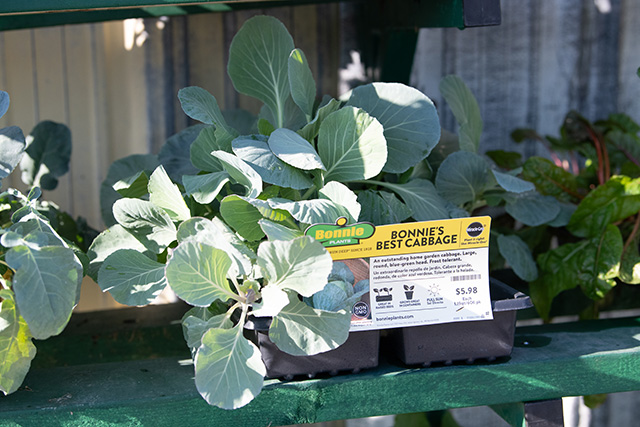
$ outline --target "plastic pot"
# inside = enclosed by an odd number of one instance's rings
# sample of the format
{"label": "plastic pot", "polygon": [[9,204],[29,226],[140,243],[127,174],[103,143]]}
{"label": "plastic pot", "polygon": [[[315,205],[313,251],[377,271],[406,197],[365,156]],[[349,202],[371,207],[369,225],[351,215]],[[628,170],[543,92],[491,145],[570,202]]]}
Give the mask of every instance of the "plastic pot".
{"label": "plastic pot", "polygon": [[289,380],[297,376],[306,376],[311,378],[321,373],[327,373],[335,375],[341,372],[357,373],[362,369],[372,368],[378,366],[379,342],[380,336],[379,331],[366,331],[350,332],[348,338],[344,344],[334,350],[310,356],[294,356],[280,350],[269,338],[268,329],[272,318],[251,318],[245,325],[245,336],[253,341],[260,349],[263,361],[267,370],[267,378],[283,378]]}
{"label": "plastic pot", "polygon": [[513,347],[517,310],[529,308],[533,306],[528,296],[491,277],[490,285],[493,320],[488,320],[448,323],[393,329],[389,331],[389,337],[392,341],[391,346],[397,358],[407,365],[418,365],[427,366],[439,362],[450,364],[456,361],[464,361],[471,363],[479,359],[493,360],[510,355]]}

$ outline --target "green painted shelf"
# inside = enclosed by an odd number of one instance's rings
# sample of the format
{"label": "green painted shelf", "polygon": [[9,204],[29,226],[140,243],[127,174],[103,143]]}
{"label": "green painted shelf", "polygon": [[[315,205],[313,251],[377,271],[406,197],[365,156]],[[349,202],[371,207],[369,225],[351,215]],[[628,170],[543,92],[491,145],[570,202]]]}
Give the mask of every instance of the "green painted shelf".
{"label": "green painted shelf", "polygon": [[423,27],[457,27],[462,28],[470,26],[495,25],[500,24],[500,7],[499,0],[416,0],[406,1],[386,0],[165,0],[7,0],[0,2],[0,31],[70,24],[97,22],[137,18],[184,15],[202,13],[222,12],[236,10],[337,2],[368,1],[371,9],[378,10],[385,26],[394,28],[413,29]]}
{"label": "green painted shelf", "polygon": [[196,391],[188,352],[181,340],[178,319],[187,307],[176,306],[123,310],[116,312],[76,316],[62,335],[37,344],[39,353],[23,387],[14,394],[0,398],[0,425],[40,426],[45,425],[183,425],[187,419],[205,425],[274,426],[482,405],[497,405],[515,402],[554,399],[565,396],[640,390],[640,318],[631,318],[517,328],[513,357],[495,363],[465,364],[417,369],[405,367],[389,359],[376,369],[354,374],[292,382],[269,380],[263,392],[249,405],[232,412],[208,406]]}

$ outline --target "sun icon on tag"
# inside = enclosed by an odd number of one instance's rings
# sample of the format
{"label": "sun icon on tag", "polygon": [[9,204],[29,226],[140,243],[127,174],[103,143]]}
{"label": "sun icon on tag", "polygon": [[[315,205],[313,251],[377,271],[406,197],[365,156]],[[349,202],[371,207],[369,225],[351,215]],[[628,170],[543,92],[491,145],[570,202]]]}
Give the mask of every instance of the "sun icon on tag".
{"label": "sun icon on tag", "polygon": [[428,286],[428,292],[434,297],[439,295],[439,286],[436,284],[434,283]]}

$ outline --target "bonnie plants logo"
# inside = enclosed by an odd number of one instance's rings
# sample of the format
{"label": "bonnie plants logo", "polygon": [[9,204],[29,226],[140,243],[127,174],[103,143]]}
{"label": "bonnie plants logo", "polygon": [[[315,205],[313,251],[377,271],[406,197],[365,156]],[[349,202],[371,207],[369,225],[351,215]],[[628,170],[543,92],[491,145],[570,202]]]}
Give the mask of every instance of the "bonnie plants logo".
{"label": "bonnie plants logo", "polygon": [[474,222],[470,224],[469,225],[466,230],[467,234],[471,237],[476,237],[480,235],[484,230],[484,226],[479,222]]}
{"label": "bonnie plants logo", "polygon": [[316,224],[309,227],[305,232],[305,234],[312,237],[316,240],[320,242],[326,247],[353,245],[359,244],[360,240],[370,238],[375,232],[375,227],[372,223],[363,222],[350,225],[347,225],[347,217],[339,217],[335,224]]}

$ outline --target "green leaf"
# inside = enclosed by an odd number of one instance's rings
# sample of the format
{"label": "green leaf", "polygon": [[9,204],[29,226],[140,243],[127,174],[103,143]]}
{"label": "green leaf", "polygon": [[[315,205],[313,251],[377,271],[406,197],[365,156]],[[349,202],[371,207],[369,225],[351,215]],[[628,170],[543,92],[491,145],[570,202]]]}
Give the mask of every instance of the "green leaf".
{"label": "green leaf", "polygon": [[412,211],[392,193],[382,191],[378,192],[371,190],[367,190],[359,193],[357,199],[362,208],[361,213],[359,217],[359,221],[370,222],[376,225],[394,224],[402,222],[412,216]]}
{"label": "green leaf", "polygon": [[108,227],[117,223],[113,215],[112,211],[113,203],[122,197],[113,189],[113,185],[122,180],[135,176],[144,170],[150,174],[160,164],[156,155],[131,155],[113,162],[109,167],[107,175],[101,185],[100,192],[100,204],[102,219]]}
{"label": "green leaf", "polygon": [[182,322],[185,339],[189,348],[196,350],[201,346],[203,335],[210,329],[231,329],[234,325],[226,314],[212,315],[207,309],[204,313],[210,313],[203,318],[195,315],[189,315],[189,311],[185,316]]}
{"label": "green leaf", "polygon": [[228,181],[229,183],[229,174],[226,172],[214,172],[196,176],[187,175],[183,176],[183,182],[186,193],[194,198],[199,204],[208,204],[213,202]]}
{"label": "green leaf", "polygon": [[345,217],[349,218],[350,214],[348,209],[329,200],[325,199],[317,199],[298,201],[291,201],[283,199],[269,199],[268,203],[271,208],[276,209],[284,210],[290,213],[292,217],[304,224],[327,223],[334,223],[340,217]]}
{"label": "green leaf", "polygon": [[230,175],[232,179],[246,188],[247,192],[246,196],[254,198],[258,196],[263,190],[262,179],[258,173],[250,166],[240,158],[232,154],[222,151],[215,151],[211,154],[218,159],[222,164],[226,172]]}
{"label": "green leaf", "polygon": [[82,277],[82,265],[70,248],[59,246],[50,246],[34,250],[26,246],[17,246],[12,248],[7,252],[5,261],[15,272],[12,281],[12,285],[17,305],[21,315],[25,319],[34,338],[43,339],[59,334],[65,327],[76,304],[77,291]]}
{"label": "green leaf", "polygon": [[149,177],[145,171],[140,171],[140,172],[130,177],[125,178],[115,183],[112,187],[116,191],[123,197],[130,198],[142,198],[148,194],[148,187]]}
{"label": "green leaf", "polygon": [[344,310],[334,312],[315,309],[298,299],[295,294],[289,294],[289,304],[282,309],[278,315],[273,318],[269,331],[269,337],[281,351],[297,356],[312,355],[335,349],[344,343],[348,337],[351,320],[351,314]]}
{"label": "green leaf", "polygon": [[145,246],[122,226],[117,224],[100,233],[93,241],[87,253],[90,263],[89,268],[87,273],[94,281],[98,282],[98,272],[104,260],[110,255],[116,251],[122,249],[131,249],[150,257],[153,253],[147,250]]}
{"label": "green leaf", "polygon": [[68,172],[71,155],[71,134],[69,128],[63,124],[47,121],[39,122],[26,139],[27,146],[25,153],[20,162],[20,166],[22,170],[22,181],[29,186],[38,186],[45,190],[52,190],[56,188],[58,183],[58,178]]}
{"label": "green leaf", "polygon": [[191,163],[190,152],[190,148],[201,132],[204,127],[203,125],[195,125],[184,129],[174,135],[170,136],[161,148],[158,154],[158,161],[162,164],[173,181],[177,182],[181,182],[182,176],[189,174],[196,174],[199,170]]}
{"label": "green leaf", "polygon": [[358,221],[361,209],[361,207],[357,200],[357,195],[345,185],[335,181],[331,181],[318,191],[320,199],[327,199],[347,209],[351,220],[350,222],[354,222]]}
{"label": "green leaf", "polygon": [[269,136],[268,143],[270,149],[280,160],[296,168],[306,170],[312,170],[317,169],[326,170],[320,157],[311,144],[297,133],[285,128],[281,128],[276,130]]}
{"label": "green leaf", "polygon": [[227,279],[227,274],[232,264],[230,257],[222,250],[193,241],[188,241],[179,245],[174,251],[166,266],[165,274],[168,283],[179,298],[194,306],[208,306],[216,300],[225,301],[230,298],[236,298],[236,295],[232,292]]}
{"label": "green leaf", "polygon": [[435,187],[430,181],[422,179],[414,179],[405,184],[378,183],[379,185],[387,188],[393,191],[400,196],[411,211],[413,212],[412,217],[417,221],[423,221],[449,218],[447,206],[447,201],[439,195]]}
{"label": "green leaf", "polygon": [[264,235],[257,222],[264,217],[258,209],[253,206],[246,200],[236,195],[231,195],[224,198],[220,204],[220,212],[224,220],[230,226],[244,238],[250,241],[257,241],[262,239]]}
{"label": "green leaf", "polygon": [[164,209],[173,221],[183,221],[191,217],[190,211],[186,204],[178,187],[171,180],[167,174],[163,166],[159,166],[152,174],[149,180],[148,188],[149,192],[149,201],[158,207]]}
{"label": "green leaf", "polygon": [[26,322],[18,313],[12,292],[3,288],[0,292],[0,390],[6,395],[15,392],[22,383],[30,367],[31,362],[36,354],[36,349],[32,342],[32,337]]}
{"label": "green leaf", "polygon": [[497,239],[499,251],[516,274],[520,278],[528,282],[534,281],[538,277],[538,273],[535,261],[533,258],[531,251],[527,245],[522,239],[515,235],[504,235],[500,234]]}
{"label": "green leaf", "polygon": [[258,223],[260,227],[269,240],[290,240],[302,236],[303,234],[300,230],[296,230],[266,219],[260,219]]}
{"label": "green leaf", "polygon": [[253,309],[251,313],[256,317],[272,317],[278,315],[283,308],[289,304],[289,297],[286,291],[280,288],[273,286],[265,286],[260,290],[261,301],[253,304]]}
{"label": "green leaf", "polygon": [[[306,116],[295,103],[290,95],[286,101],[284,107],[284,113],[285,121],[283,127],[294,130],[298,130],[304,126],[307,122]],[[277,118],[272,113],[268,106],[263,105],[259,113],[259,121],[262,121],[261,133],[269,136],[272,131],[268,125],[266,124],[277,123]],[[271,125],[275,129],[275,126]]]}
{"label": "green leaf", "polygon": [[387,160],[387,146],[382,125],[363,110],[352,107],[345,107],[329,115],[321,125],[318,138],[318,152],[327,170],[324,177],[327,182],[333,180],[341,182],[345,182],[372,178],[380,172]]}
{"label": "green leaf", "polygon": [[433,102],[426,96],[416,89],[399,83],[373,83],[355,88],[347,104],[361,108],[377,119],[382,124],[388,147],[388,158],[382,171],[401,174],[427,157],[440,139],[440,127],[438,115]]}
{"label": "green leaf", "polygon": [[9,230],[16,232],[35,245],[31,245],[37,249],[44,246],[57,246],[68,247],[68,245],[60,235],[52,228],[50,223],[44,217],[40,216],[36,213],[30,213],[21,218],[18,222],[12,225]]}
{"label": "green leaf", "polygon": [[168,214],[162,209],[148,201],[127,198],[118,200],[114,204],[113,211],[116,221],[142,242],[145,247],[157,254],[163,252],[176,238],[176,228]]}
{"label": "green leaf", "polygon": [[[640,161],[640,139],[637,135],[638,130],[634,130],[629,133],[625,133],[618,130],[609,131],[606,135],[606,139],[607,143],[612,144],[624,153],[625,157],[634,159],[636,163]],[[638,126],[630,118],[626,118],[631,122],[628,126]]]}
{"label": "green leaf", "polygon": [[535,190],[534,184],[530,182],[519,178],[508,173],[503,173],[495,170],[491,170],[499,186],[505,190],[509,192],[517,193],[521,193]]}
{"label": "green leaf", "polygon": [[502,150],[489,150],[485,152],[485,155],[491,159],[498,167],[509,170],[518,168],[522,166],[522,154],[515,152],[508,151]]}
{"label": "green leaf", "polygon": [[525,163],[523,167],[523,178],[528,181],[534,183],[538,191],[543,194],[552,196],[562,201],[568,202],[576,200],[576,196],[578,193],[578,184],[575,176],[562,168],[557,166],[550,160],[538,157],[530,157]]}
{"label": "green leaf", "polygon": [[270,123],[268,119],[264,118],[260,118],[258,121],[258,130],[259,134],[266,136],[270,136],[275,130],[275,127]]}
{"label": "green leaf", "polygon": [[301,129],[296,132],[307,141],[312,141],[315,139],[319,132],[320,127],[326,118],[332,113],[338,110],[341,106],[341,102],[334,99],[331,99],[326,105],[322,106],[317,110],[315,118]]}
{"label": "green leaf", "polygon": [[25,138],[20,128],[16,126],[11,126],[0,129],[0,180],[5,178],[13,171],[20,161],[23,155],[26,146],[25,142]]}
{"label": "green leaf", "polygon": [[197,351],[195,359],[195,380],[197,389],[204,399],[211,405],[226,409],[237,409],[251,402],[261,391],[266,373],[266,369],[262,361],[259,349],[252,343],[243,337],[241,324],[231,329],[211,329],[202,336],[202,344]]}
{"label": "green leaf", "polygon": [[291,95],[294,101],[309,118],[312,116],[316,93],[316,84],[306,58],[302,50],[298,49],[291,50],[288,60],[288,73]]}
{"label": "green leaf", "polygon": [[458,76],[451,75],[443,78],[439,84],[440,92],[451,109],[459,125],[459,141],[461,150],[477,153],[483,128],[483,124],[478,104],[473,94],[462,80]]}
{"label": "green leaf", "polygon": [[183,111],[190,117],[205,124],[214,125],[216,129],[215,135],[221,145],[230,143],[238,134],[236,130],[229,126],[221,112],[215,97],[203,88],[191,86],[179,90],[178,95]]}
{"label": "green leaf", "polygon": [[620,280],[628,284],[640,284],[640,233],[636,233],[631,241],[625,245],[621,260],[619,276]]}
{"label": "green leaf", "polygon": [[178,229],[177,235],[179,243],[183,243],[189,241],[205,244],[224,251],[232,259],[232,266],[229,272],[230,277],[247,276],[251,273],[252,267],[252,260],[256,258],[255,253],[245,245],[245,244],[229,227],[216,217],[211,220],[204,218],[195,217],[183,222]]}
{"label": "green leaf", "polygon": [[117,302],[131,306],[140,306],[149,304],[160,294],[167,284],[165,277],[165,265],[154,261],[138,251],[130,249],[122,249],[111,254],[104,260],[98,274],[98,283],[103,292],[109,292]]}
{"label": "green leaf", "polygon": [[582,237],[599,235],[606,226],[636,214],[640,211],[640,178],[633,179],[625,176],[615,176],[589,193],[580,203],[572,216],[568,226],[569,231],[578,237]]}
{"label": "green leaf", "polygon": [[534,191],[522,193],[510,193],[505,207],[506,212],[510,214],[515,219],[529,226],[533,227],[551,222],[558,216],[561,211],[560,203],[554,198],[550,196],[544,196]]}
{"label": "green leaf", "polygon": [[435,183],[438,193],[448,200],[457,205],[461,205],[474,202],[480,199],[487,188],[489,184],[489,166],[486,160],[481,156],[473,152],[463,151],[459,151],[448,156],[442,163],[436,176]]}
{"label": "green leaf", "polygon": [[323,288],[332,269],[332,258],[322,245],[309,236],[304,236],[288,241],[264,241],[258,248],[258,263],[270,287],[271,286],[295,291],[304,296],[310,296]]}
{"label": "green leaf", "polygon": [[271,150],[267,142],[267,137],[260,135],[237,137],[233,142],[233,152],[240,158],[250,164],[253,168],[260,176],[264,182],[282,187],[297,189],[306,189],[313,185],[312,181],[305,172],[295,168],[278,158]]}
{"label": "green leaf", "polygon": [[236,90],[240,93],[254,97],[260,100],[269,107],[276,119],[275,126],[279,128],[284,126],[285,120],[285,104],[290,94],[288,75],[288,64],[289,56],[294,47],[293,40],[284,25],[275,18],[267,16],[256,16],[246,21],[233,39],[229,50],[228,73]]}
{"label": "green leaf", "polygon": [[560,212],[553,221],[546,223],[552,227],[565,227],[569,222],[571,217],[577,208],[577,206],[570,203],[559,202]]}
{"label": "green leaf", "polygon": [[556,295],[565,290],[580,286],[585,294],[592,299],[601,299],[615,284],[615,278],[618,274],[623,247],[622,237],[618,228],[610,224],[601,235],[573,243],[564,244],[539,256],[537,260],[541,275],[530,286],[531,297],[537,310],[543,318],[548,318],[551,302]]}
{"label": "green leaf", "polygon": [[231,152],[231,141],[228,141],[228,144],[222,144],[216,137],[216,129],[213,127],[205,127],[200,132],[198,136],[190,147],[190,159],[192,164],[197,168],[203,171],[210,172],[219,172],[224,170],[221,162],[211,154],[214,151],[222,151]]}

